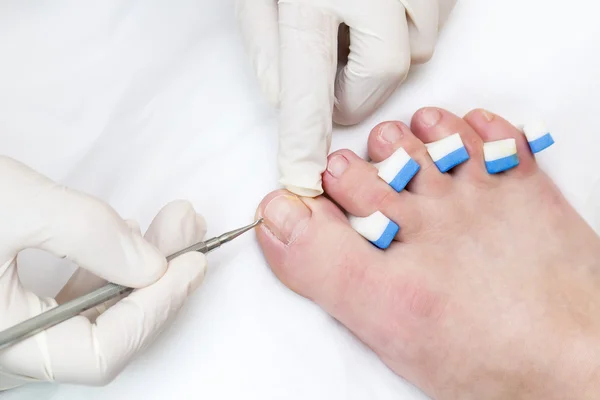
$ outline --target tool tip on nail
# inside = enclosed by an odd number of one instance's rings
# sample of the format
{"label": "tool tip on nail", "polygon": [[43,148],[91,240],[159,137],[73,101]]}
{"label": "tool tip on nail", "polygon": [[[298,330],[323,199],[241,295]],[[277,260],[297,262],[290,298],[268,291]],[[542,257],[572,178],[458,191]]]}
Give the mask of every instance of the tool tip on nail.
{"label": "tool tip on nail", "polygon": [[260,218],[252,223],[252,224],[246,226],[242,228],[237,229],[233,231],[228,232],[220,236],[221,241],[224,242],[228,242],[238,237],[244,233],[250,230],[258,225],[263,222],[263,218]]}

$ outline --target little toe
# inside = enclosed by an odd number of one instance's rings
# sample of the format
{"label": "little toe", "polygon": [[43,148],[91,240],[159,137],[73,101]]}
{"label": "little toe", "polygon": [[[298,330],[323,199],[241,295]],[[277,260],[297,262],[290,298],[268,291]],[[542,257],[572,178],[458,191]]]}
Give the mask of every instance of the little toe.
{"label": "little toe", "polygon": [[485,143],[485,158],[487,171],[492,174],[503,172],[514,175],[527,174],[531,173],[537,169],[537,165],[526,138],[524,134],[503,118],[488,111],[480,109],[471,111],[463,118],[477,133]]}
{"label": "little toe", "polygon": [[[435,165],[422,141],[417,138],[406,125],[401,122],[385,122],[376,126],[371,132],[368,141],[368,152],[369,156],[381,170],[385,163],[393,162],[392,157],[398,158],[398,152],[402,152],[402,148],[419,167],[418,173],[410,181],[407,185],[407,190],[414,193],[431,195],[443,192],[450,186],[451,182],[450,177],[441,173]],[[407,180],[402,178],[404,174],[401,170],[398,174],[398,178],[403,184]],[[407,166],[407,171],[410,171],[410,166]]]}
{"label": "little toe", "polygon": [[453,175],[460,178],[465,177],[472,179],[486,179],[483,152],[483,142],[480,136],[461,118],[443,109],[428,107],[417,111],[413,117],[411,127],[416,136],[426,143],[430,155],[442,172],[452,171]]}
{"label": "little toe", "polygon": [[[342,150],[333,153],[329,156],[327,169],[323,176],[323,186],[327,195],[351,215],[360,218],[351,218],[352,224],[357,231],[381,248],[387,248],[391,242],[378,243],[378,239],[367,234],[364,229],[368,229],[360,220],[367,218],[381,221],[381,228],[385,230],[386,217],[400,227],[415,225],[413,219],[418,214],[411,212],[415,207],[415,198],[413,194],[406,191],[398,192],[379,175],[380,171],[373,165],[365,161],[349,150]],[[396,232],[393,233],[392,239],[396,236]],[[376,217],[376,213],[384,214]],[[366,225],[371,225],[370,221]]]}

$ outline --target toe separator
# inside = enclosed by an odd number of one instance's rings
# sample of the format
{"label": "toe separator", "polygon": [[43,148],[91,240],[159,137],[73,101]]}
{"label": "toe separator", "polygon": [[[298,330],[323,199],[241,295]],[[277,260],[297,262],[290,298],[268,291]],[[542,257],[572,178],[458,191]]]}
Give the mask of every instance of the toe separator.
{"label": "toe separator", "polygon": [[486,168],[489,174],[495,174],[509,170],[519,165],[519,160],[517,152],[516,140],[513,138],[484,143],[483,149]]}
{"label": "toe separator", "polygon": [[523,125],[522,129],[527,139],[530,148],[533,154],[538,153],[553,145],[554,144],[554,140],[551,134],[548,130],[544,122],[540,121],[534,121]]}
{"label": "toe separator", "polygon": [[444,173],[463,163],[469,159],[469,155],[458,132],[454,134],[434,142],[426,144],[427,150],[440,172]]}
{"label": "toe separator", "polygon": [[381,249],[386,249],[390,246],[399,230],[399,226],[384,215],[379,211],[376,212],[366,217],[360,217],[350,216],[349,221],[354,230],[372,243],[372,244]]}
{"label": "toe separator", "polygon": [[378,169],[378,176],[391,186],[395,190],[399,192],[403,190],[417,173],[420,168],[419,164],[411,158],[407,152],[403,148],[399,148],[389,157],[385,160],[373,165]]}

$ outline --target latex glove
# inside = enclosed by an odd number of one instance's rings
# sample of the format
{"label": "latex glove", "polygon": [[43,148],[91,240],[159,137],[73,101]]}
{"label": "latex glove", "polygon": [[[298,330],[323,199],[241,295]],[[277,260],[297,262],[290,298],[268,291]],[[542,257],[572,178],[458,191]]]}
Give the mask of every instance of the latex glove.
{"label": "latex glove", "polygon": [[[332,118],[337,124],[348,125],[358,123],[368,116],[386,100],[403,81],[408,73],[411,62],[422,63],[430,59],[433,53],[439,29],[454,6],[455,0],[236,0],[236,9],[244,41],[263,89],[270,101],[280,105],[279,147],[278,160],[281,184],[294,193],[304,196],[316,196],[322,193],[321,175],[325,170],[331,140]],[[347,53],[348,43],[351,43],[347,64],[337,73],[338,50],[343,55]],[[340,23],[345,23],[340,31],[340,49],[338,49],[338,30]]]}
{"label": "latex glove", "polygon": [[22,287],[17,273],[16,254],[24,248],[39,248],[74,261],[80,267],[57,298],[64,301],[105,284],[106,280],[138,289],[108,309],[94,320],[103,307],[91,311],[92,322],[84,316],[77,316],[0,352],[0,390],[14,387],[30,381],[51,381],[95,385],[105,384],[112,380],[134,356],[151,342],[182,305],[187,297],[202,281],[206,267],[205,255],[196,252],[182,255],[167,264],[165,256],[203,239],[206,230],[204,220],[196,214],[189,203],[179,201],[169,204],[156,216],[143,239],[136,224],[128,224],[108,205],[90,196],[64,188],[12,159],[0,156],[0,219],[3,227],[0,231],[0,331],[55,306],[57,301],[51,298],[40,298]]}

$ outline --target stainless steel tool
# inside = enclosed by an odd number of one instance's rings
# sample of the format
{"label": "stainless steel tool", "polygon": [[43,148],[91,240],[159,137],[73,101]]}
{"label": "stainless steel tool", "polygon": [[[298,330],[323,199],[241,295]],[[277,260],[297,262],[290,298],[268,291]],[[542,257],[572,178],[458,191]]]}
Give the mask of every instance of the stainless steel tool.
{"label": "stainless steel tool", "polygon": [[[116,284],[110,283],[102,287],[80,297],[76,298],[0,332],[0,350],[4,349],[55,325],[80,314],[85,311],[119,296],[131,293],[134,289]],[[222,245],[233,240],[261,223],[263,219],[259,219],[250,225],[225,233],[217,237],[193,245],[177,252],[167,257],[167,262],[187,252],[197,251],[206,254],[218,248]]]}

